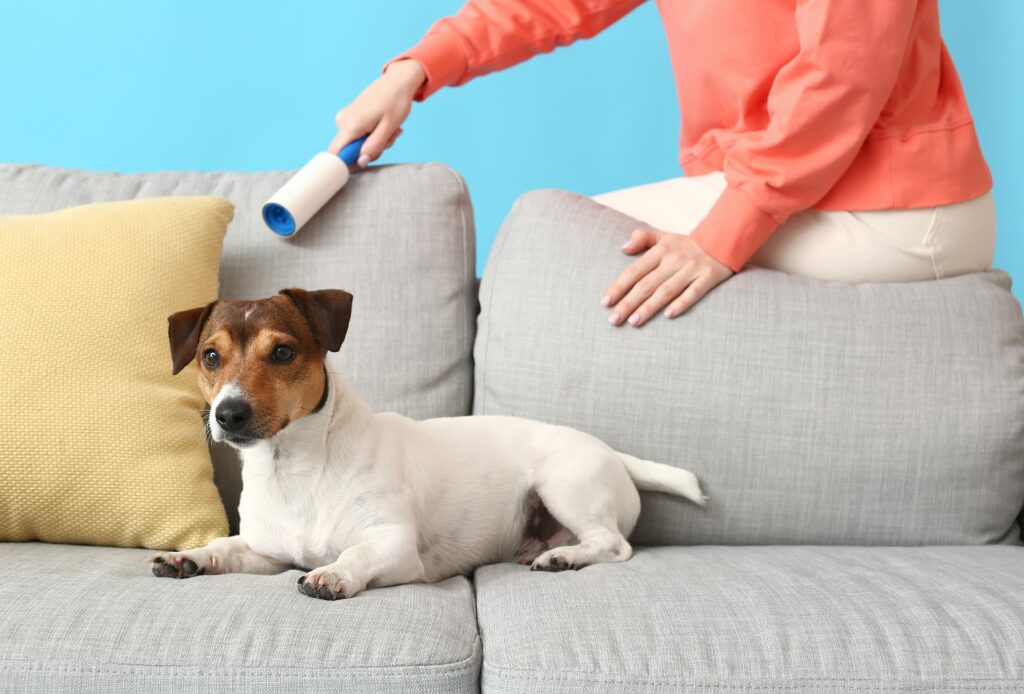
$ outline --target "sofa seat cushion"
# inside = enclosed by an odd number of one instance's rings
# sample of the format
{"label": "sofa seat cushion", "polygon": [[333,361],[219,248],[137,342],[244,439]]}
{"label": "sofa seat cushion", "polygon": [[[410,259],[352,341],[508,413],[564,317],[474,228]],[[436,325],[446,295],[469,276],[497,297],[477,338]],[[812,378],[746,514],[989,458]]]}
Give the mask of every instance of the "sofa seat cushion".
{"label": "sofa seat cushion", "polygon": [[151,575],[146,559],[150,551],[33,543],[0,545],[0,691],[79,692],[360,692],[472,692],[478,689],[479,645],[471,584],[462,576],[434,585],[413,585],[371,590],[352,599],[333,603],[307,598],[296,590],[298,570],[271,576],[242,575],[204,576],[184,580],[158,579]]}
{"label": "sofa seat cushion", "polygon": [[889,548],[704,546],[687,548],[640,548],[629,562],[556,574],[538,573],[510,564],[488,566],[476,571],[477,610],[484,647],[483,692],[671,691],[676,692],[876,692],[886,691],[973,692],[1024,691],[1024,549],[1018,546]]}

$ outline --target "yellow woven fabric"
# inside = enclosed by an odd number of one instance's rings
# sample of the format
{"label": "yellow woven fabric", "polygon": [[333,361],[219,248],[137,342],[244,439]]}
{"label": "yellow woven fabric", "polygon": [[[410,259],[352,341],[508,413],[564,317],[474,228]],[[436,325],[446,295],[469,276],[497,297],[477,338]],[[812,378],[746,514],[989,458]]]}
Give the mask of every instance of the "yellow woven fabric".
{"label": "yellow woven fabric", "polygon": [[56,542],[175,549],[199,546],[228,532],[226,516],[213,480],[213,472],[199,414],[202,404],[194,365],[172,378],[166,319],[173,312],[205,304],[217,297],[219,261],[224,234],[235,210],[230,202],[212,196],[144,199],[84,206],[42,215],[0,217],[0,540]]}

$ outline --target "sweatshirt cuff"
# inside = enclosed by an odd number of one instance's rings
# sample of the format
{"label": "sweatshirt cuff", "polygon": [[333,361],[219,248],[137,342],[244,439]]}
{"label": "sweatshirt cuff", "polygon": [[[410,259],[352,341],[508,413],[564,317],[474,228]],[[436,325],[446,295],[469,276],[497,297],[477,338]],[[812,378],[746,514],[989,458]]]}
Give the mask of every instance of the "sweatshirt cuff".
{"label": "sweatshirt cuff", "polygon": [[691,233],[691,237],[704,250],[714,258],[735,272],[739,272],[747,262],[781,224],[740,191],[729,184],[706,216]]}
{"label": "sweatshirt cuff", "polygon": [[467,69],[467,61],[461,44],[458,38],[450,33],[428,32],[417,45],[387,62],[382,69],[382,73],[394,62],[407,59],[415,60],[423,68],[427,79],[414,95],[415,101],[422,101],[444,86],[453,85],[460,81]]}

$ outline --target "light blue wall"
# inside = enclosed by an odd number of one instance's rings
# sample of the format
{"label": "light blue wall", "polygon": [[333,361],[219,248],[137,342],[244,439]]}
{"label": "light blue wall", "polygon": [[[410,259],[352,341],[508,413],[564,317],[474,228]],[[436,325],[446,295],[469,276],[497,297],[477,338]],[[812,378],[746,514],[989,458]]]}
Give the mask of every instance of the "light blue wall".
{"label": "light blue wall", "polygon": [[[35,1],[0,3],[0,65],[4,65],[0,115],[0,160],[126,171],[163,169],[250,170],[298,167],[332,138],[334,112],[358,93],[388,58],[414,42],[436,17],[455,11],[458,0],[307,0],[297,3],[177,0],[106,0],[102,3]],[[559,187],[589,194],[677,175],[678,114],[663,33],[653,4],[648,3],[600,36],[458,89],[444,91],[414,109],[405,134],[385,160],[442,160],[465,175],[476,206],[481,269],[501,219],[520,192],[543,187]],[[1024,127],[1024,39],[1024,2],[1019,0],[942,0],[944,33],[960,69],[997,184],[1000,228],[997,262],[1024,282],[1024,179],[1017,165],[1024,157],[1019,131]]]}

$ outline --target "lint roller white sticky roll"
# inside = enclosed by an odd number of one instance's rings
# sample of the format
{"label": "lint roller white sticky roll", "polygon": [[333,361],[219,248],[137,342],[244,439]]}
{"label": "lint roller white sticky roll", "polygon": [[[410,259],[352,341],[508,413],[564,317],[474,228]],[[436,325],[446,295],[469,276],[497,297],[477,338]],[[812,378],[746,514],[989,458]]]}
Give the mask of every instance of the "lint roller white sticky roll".
{"label": "lint roller white sticky roll", "polygon": [[348,144],[336,155],[326,152],[318,153],[266,202],[262,210],[263,219],[271,230],[284,237],[292,236],[308,222],[349,180],[349,167],[358,160],[362,144],[367,140],[365,136]]}

